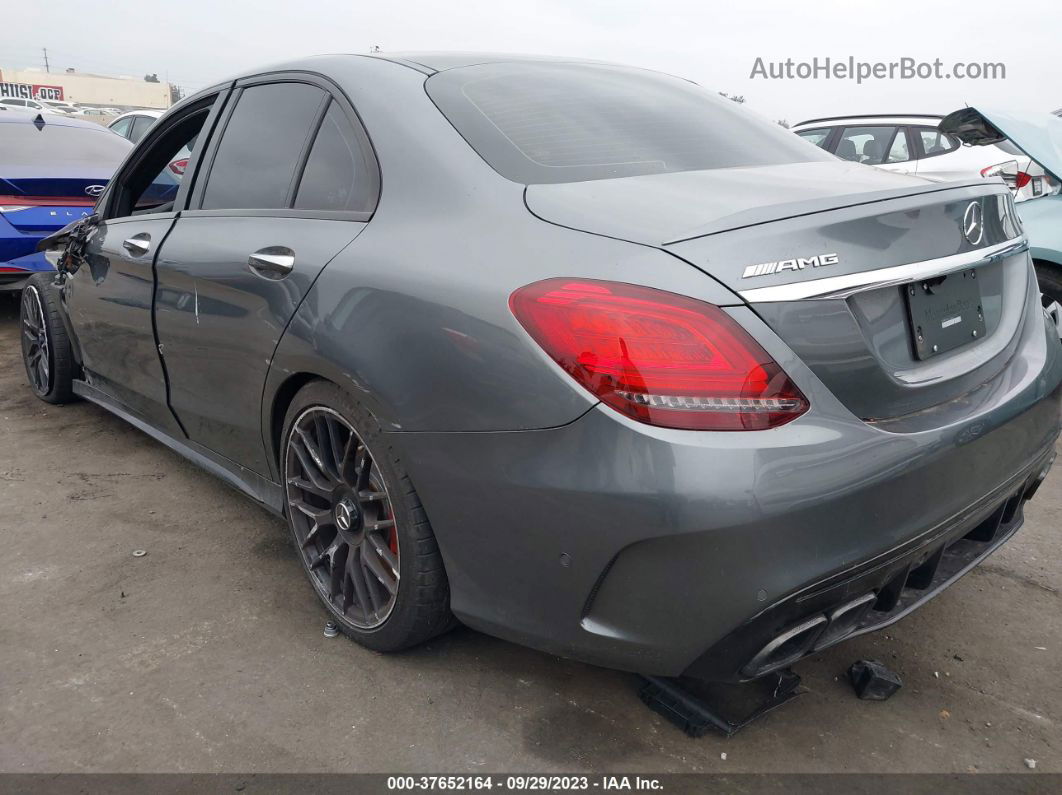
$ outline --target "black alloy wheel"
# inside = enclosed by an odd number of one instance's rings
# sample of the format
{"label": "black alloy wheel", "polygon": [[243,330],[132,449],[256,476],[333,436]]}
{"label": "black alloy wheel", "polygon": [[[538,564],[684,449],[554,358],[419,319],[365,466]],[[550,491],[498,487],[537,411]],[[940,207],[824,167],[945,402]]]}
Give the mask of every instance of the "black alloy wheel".
{"label": "black alloy wheel", "polygon": [[394,509],[382,474],[366,444],[346,419],[328,406],[312,406],[302,411],[293,422],[287,436],[284,478],[291,523],[299,550],[316,589],[333,610],[360,631],[381,628],[391,615],[398,596],[401,577],[401,553]]}
{"label": "black alloy wheel", "polygon": [[30,283],[22,291],[21,323],[22,327],[22,351],[28,377],[35,392],[41,396],[49,394],[52,382],[51,357],[48,328],[40,295],[36,286]]}

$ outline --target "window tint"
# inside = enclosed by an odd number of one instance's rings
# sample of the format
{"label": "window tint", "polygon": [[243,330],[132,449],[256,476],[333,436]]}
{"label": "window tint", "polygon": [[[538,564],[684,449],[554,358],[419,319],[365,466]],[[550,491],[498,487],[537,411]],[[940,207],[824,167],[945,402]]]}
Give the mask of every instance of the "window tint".
{"label": "window tint", "polygon": [[136,142],[140,141],[148,130],[151,125],[155,120],[146,116],[135,116],[133,120],[131,131],[129,136],[131,141]]}
{"label": "window tint", "polygon": [[113,124],[109,129],[118,134],[126,138],[130,138],[130,128],[132,125],[133,119],[132,117],[128,117]]}
{"label": "window tint", "polygon": [[644,70],[586,64],[524,63],[486,64],[439,72],[426,80],[426,89],[434,102],[470,145],[504,177],[526,184],[567,182],[669,172],[827,160],[829,156],[804,145],[785,129],[754,116],[732,102],[686,81]]}
{"label": "window tint", "polygon": [[300,209],[347,211],[361,211],[370,209],[372,182],[368,175],[360,138],[339,105],[332,102],[315,140],[302,176],[294,206]]}
{"label": "window tint", "polygon": [[869,165],[880,165],[884,160],[887,148],[890,144],[897,129],[895,126],[875,126],[871,127],[849,127],[844,129],[835,153],[840,158]]}
{"label": "window tint", "polygon": [[252,86],[243,90],[221,138],[211,169],[202,202],[203,209],[269,209],[287,207],[292,180],[315,121],[324,92],[312,86],[298,83],[278,83]]}
{"label": "window tint", "polygon": [[819,128],[800,131],[796,133],[800,137],[821,148],[824,148],[832,128]]}
{"label": "window tint", "polygon": [[910,160],[910,154],[907,136],[904,130],[899,129],[890,147],[885,163],[893,163],[904,162]]}
{"label": "window tint", "polygon": [[17,98],[7,98],[3,99],[0,99],[0,103],[20,107],[25,107],[26,105],[25,100]]}
{"label": "window tint", "polygon": [[920,138],[924,156],[928,157],[948,152],[957,148],[958,144],[953,140],[935,128],[918,128],[918,134]]}

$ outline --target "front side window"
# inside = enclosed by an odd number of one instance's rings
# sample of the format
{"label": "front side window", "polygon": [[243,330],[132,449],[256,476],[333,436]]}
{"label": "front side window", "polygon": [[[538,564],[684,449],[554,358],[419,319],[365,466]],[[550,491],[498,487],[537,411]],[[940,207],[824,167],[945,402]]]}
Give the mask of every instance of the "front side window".
{"label": "front side window", "polygon": [[883,163],[890,145],[897,130],[896,126],[861,126],[859,127],[847,127],[843,131],[835,153],[840,158],[869,165],[879,165]]}
{"label": "front side window", "polygon": [[22,99],[16,98],[3,98],[5,99],[0,99],[0,103],[18,107],[26,107],[26,101]]}
{"label": "front side window", "polygon": [[215,98],[204,101],[170,124],[137,161],[130,171],[122,176],[112,212],[108,217],[115,217],[172,211],[190,158]]}
{"label": "front side window", "polygon": [[274,83],[247,87],[241,93],[223,133],[214,157],[201,205],[203,209],[272,209],[288,207],[293,180],[325,94],[321,89],[302,83]]}
{"label": "front side window", "polygon": [[736,104],[684,80],[645,70],[588,64],[522,62],[485,64],[445,70],[428,78],[425,85],[430,98],[478,154],[505,178],[524,184],[557,183],[683,171],[829,160],[830,156],[802,144],[789,131],[749,113]]}
{"label": "front side window", "polygon": [[821,148],[825,149],[827,140],[832,128],[818,128],[814,129],[804,130],[795,133],[805,140]]}

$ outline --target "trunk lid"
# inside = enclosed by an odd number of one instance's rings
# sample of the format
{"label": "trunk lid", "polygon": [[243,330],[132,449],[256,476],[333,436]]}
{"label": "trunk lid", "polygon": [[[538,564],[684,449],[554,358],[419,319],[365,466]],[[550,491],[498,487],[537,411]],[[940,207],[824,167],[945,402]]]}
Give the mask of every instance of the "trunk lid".
{"label": "trunk lid", "polygon": [[1020,112],[979,106],[964,108],[951,113],[942,120],[939,126],[942,131],[954,135],[968,145],[984,145],[995,144],[1007,139],[1040,165],[1058,181],[1062,181],[1062,118],[1046,112]]}
{"label": "trunk lid", "polygon": [[[997,377],[1014,354],[1035,298],[1026,244],[1015,221],[1012,197],[1003,182],[976,177],[963,182],[933,183],[856,164],[838,162],[667,174],[583,183],[529,186],[527,205],[539,217],[570,227],[661,248],[683,259],[736,292],[734,304],[748,303],[849,410],[864,420],[894,420],[948,404],[961,413],[963,407],[952,402]],[[946,410],[925,421],[955,421]]]}
{"label": "trunk lid", "polygon": [[48,175],[47,170],[37,167],[6,166],[0,174],[0,193],[4,219],[21,233],[52,232],[60,229],[69,223],[91,214],[96,199],[108,182],[113,170],[93,164],[86,164],[78,169],[64,168],[61,175]]}

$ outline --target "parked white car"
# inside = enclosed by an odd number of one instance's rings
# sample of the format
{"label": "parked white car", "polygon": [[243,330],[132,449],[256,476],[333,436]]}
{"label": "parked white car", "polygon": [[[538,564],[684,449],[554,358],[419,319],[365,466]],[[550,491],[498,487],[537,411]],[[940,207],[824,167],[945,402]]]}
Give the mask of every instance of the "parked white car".
{"label": "parked white car", "polygon": [[68,115],[73,115],[82,113],[73,103],[57,100],[39,100],[39,102],[52,110],[52,112]]}
{"label": "parked white car", "polygon": [[[990,146],[965,146],[954,136],[943,133],[937,128],[943,115],[920,114],[900,115],[843,116],[806,120],[791,128],[797,135],[843,159],[875,166],[886,170],[943,181],[980,176],[1002,176],[1014,192],[1016,201],[1032,198],[1034,187],[1039,183],[1031,177],[1043,174],[1022,151],[1006,140]],[[1016,163],[1017,169],[1001,169],[1002,165]]]}
{"label": "parked white car", "polygon": [[36,100],[16,97],[5,97],[0,99],[0,104],[22,109],[27,110],[34,110],[42,112],[54,112],[52,108],[48,107],[43,103]]}
{"label": "parked white car", "polygon": [[145,110],[129,111],[120,115],[108,124],[108,128],[135,143],[141,139],[148,129],[163,113],[161,110]]}

